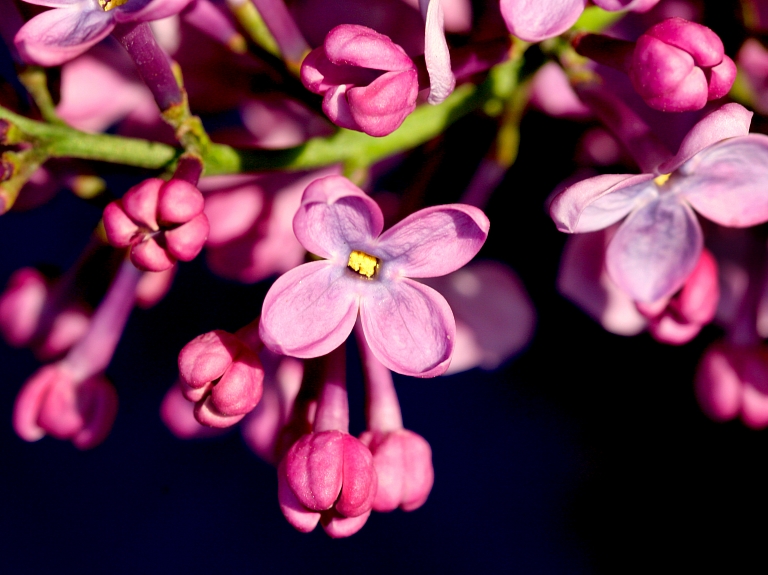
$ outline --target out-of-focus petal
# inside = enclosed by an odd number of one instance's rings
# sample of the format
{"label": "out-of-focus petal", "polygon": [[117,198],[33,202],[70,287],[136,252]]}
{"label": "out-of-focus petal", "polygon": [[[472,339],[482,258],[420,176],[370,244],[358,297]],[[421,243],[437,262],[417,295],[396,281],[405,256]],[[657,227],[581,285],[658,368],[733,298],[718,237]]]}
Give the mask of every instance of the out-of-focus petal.
{"label": "out-of-focus petal", "polygon": [[20,29],[15,38],[16,47],[24,60],[30,63],[45,66],[57,66],[77,56],[106,37],[114,27],[113,19],[107,13],[100,10],[86,10],[78,8],[58,8],[43,13],[33,18]]}
{"label": "out-of-focus petal", "polygon": [[482,210],[464,204],[449,204],[423,209],[409,216],[382,234],[377,247],[377,251],[384,261],[382,273],[385,277],[395,278],[399,276],[416,277],[436,277],[455,271],[470,261],[478,252],[487,238],[490,222]]}
{"label": "out-of-focus petal", "polygon": [[734,138],[712,146],[696,155],[689,163],[684,165],[680,171],[689,173],[685,175],[683,193],[695,210],[705,217],[723,226],[736,227],[748,227],[768,221],[768,136],[760,134],[753,134],[738,138]]}
{"label": "out-of-focus petal", "polygon": [[455,322],[450,307],[442,296],[431,288],[407,278],[394,282],[371,282],[372,288],[361,301],[360,310],[361,322],[366,340],[377,359],[388,368],[398,373],[420,377],[432,377],[444,373],[449,365],[455,339]]}
{"label": "out-of-focus petal", "polygon": [[703,245],[703,235],[695,215],[689,207],[678,198],[666,196],[652,202],[635,212],[622,224],[608,247],[606,254],[606,267],[612,279],[634,299],[640,302],[652,302],[671,295],[681,287],[697,264]]}
{"label": "out-of-focus petal", "polygon": [[304,264],[286,273],[275,282],[267,294],[263,305],[259,333],[264,344],[276,353],[302,358],[317,357],[328,353],[342,344],[351,332],[356,320],[360,297],[357,293],[363,282],[373,284],[361,278],[351,276],[347,269],[326,261]]}
{"label": "out-of-focus petal", "polygon": [[304,191],[301,206],[295,216],[293,226],[295,235],[301,244],[310,252],[325,258],[343,258],[345,266],[350,251],[367,244],[381,233],[383,226],[383,215],[377,204],[360,189],[344,177],[334,175],[315,180]]}
{"label": "out-of-focus petal", "polygon": [[608,231],[603,230],[590,233],[575,235],[568,238],[562,256],[557,281],[557,286],[560,293],[601,324],[607,331],[620,335],[629,336],[638,334],[646,327],[647,321],[638,311],[633,300],[613,282],[605,271],[604,262]]}
{"label": "out-of-focus petal", "polygon": [[609,11],[632,10],[630,11],[644,12],[649,10],[657,4],[660,0],[593,0],[593,3],[605,10]]}
{"label": "out-of-focus petal", "polygon": [[510,32],[521,39],[531,42],[536,42],[559,35],[573,25],[582,13],[586,5],[586,0],[500,0],[501,13]]}
{"label": "out-of-focus petal", "polygon": [[722,106],[709,114],[697,123],[688,133],[681,144],[677,153],[674,157],[662,163],[657,169],[658,173],[670,173],[677,169],[703,149],[724,139],[748,134],[751,120],[753,113],[737,103],[730,103]]}
{"label": "out-of-focus petal", "polygon": [[651,174],[630,175],[626,174],[607,174],[585,179],[567,188],[555,197],[550,207],[550,214],[559,231],[570,233],[582,233],[603,229],[619,221],[642,202],[650,199],[656,194]]}

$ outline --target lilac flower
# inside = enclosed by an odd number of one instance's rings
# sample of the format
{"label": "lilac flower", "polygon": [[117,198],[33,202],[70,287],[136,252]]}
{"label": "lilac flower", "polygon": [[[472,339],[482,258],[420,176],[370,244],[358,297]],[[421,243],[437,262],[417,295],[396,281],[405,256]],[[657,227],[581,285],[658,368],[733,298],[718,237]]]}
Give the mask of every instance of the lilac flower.
{"label": "lilac flower", "polygon": [[59,65],[79,55],[109,35],[117,24],[143,22],[161,19],[176,14],[193,0],[23,0],[29,3],[55,8],[33,18],[20,29],[15,38],[15,44],[22,57],[28,62],[44,66],[54,66]]}
{"label": "lilac flower", "polygon": [[[536,42],[559,35],[571,27],[577,20],[587,5],[587,0],[508,0],[500,0],[501,12],[507,26],[511,33],[526,41]],[[594,4],[608,11],[630,10],[643,12],[653,7],[659,0],[594,0]]]}
{"label": "lilac flower", "polygon": [[625,218],[606,250],[606,268],[612,279],[635,301],[650,303],[671,295],[681,287],[693,271],[700,257],[703,245],[702,231],[693,210],[720,225],[732,227],[749,227],[768,220],[768,195],[765,190],[768,180],[768,136],[748,133],[751,113],[738,104],[727,104],[701,120],[685,137],[676,156],[663,161],[653,172],[638,175],[610,174],[590,178],[567,188],[554,199],[550,212],[559,229],[570,234],[603,229]]}
{"label": "lilac flower", "polygon": [[301,265],[280,277],[268,292],[264,302],[260,330],[262,341],[275,352],[302,358],[316,357],[329,353],[345,340],[355,324],[359,311],[365,337],[376,357],[388,368],[403,374],[427,377],[442,374],[449,366],[455,338],[455,321],[446,300],[432,289],[408,278],[442,276],[461,267],[477,253],[487,237],[489,221],[480,209],[459,204],[431,207],[412,214],[380,236],[383,226],[382,212],[373,200],[343,177],[331,176],[314,181],[305,190],[301,206],[294,219],[294,233],[307,250],[326,259]]}

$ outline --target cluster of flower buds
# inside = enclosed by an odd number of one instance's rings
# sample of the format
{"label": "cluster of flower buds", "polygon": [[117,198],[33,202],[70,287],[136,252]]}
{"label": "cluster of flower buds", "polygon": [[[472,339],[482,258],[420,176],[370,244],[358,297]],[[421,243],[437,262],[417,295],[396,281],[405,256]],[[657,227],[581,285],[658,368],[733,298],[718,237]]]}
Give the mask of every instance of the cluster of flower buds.
{"label": "cluster of flower buds", "polygon": [[[0,0],[0,35],[14,66],[0,66],[0,212],[38,207],[63,188],[105,210],[79,262],[56,278],[28,266],[14,272],[0,298],[0,333],[11,346],[31,348],[44,365],[22,385],[14,406],[13,428],[27,442],[51,435],[86,450],[104,442],[117,416],[118,393],[104,375],[134,305],[151,306],[167,293],[179,261],[190,262],[205,248],[209,271],[244,284],[268,280],[259,318],[234,333],[215,329],[192,339],[178,354],[179,379],[163,400],[161,418],[181,438],[213,436],[238,425],[250,449],[277,468],[279,505],[289,524],[306,533],[320,524],[332,538],[358,532],[373,511],[414,510],[425,504],[435,479],[430,444],[404,426],[391,372],[424,379],[475,367],[494,369],[527,345],[537,317],[520,280],[503,263],[471,262],[484,246],[491,225],[484,209],[517,157],[523,117],[531,107],[566,120],[602,122],[585,128],[577,160],[584,169],[551,194],[547,209],[558,230],[568,234],[557,287],[610,331],[630,336],[645,330],[660,343],[682,346],[716,321],[726,337],[708,348],[698,367],[694,391],[705,414],[718,422],[740,417],[750,428],[768,427],[768,335],[765,236],[757,226],[768,222],[768,135],[749,132],[753,114],[743,103],[768,112],[768,53],[755,37],[745,41],[737,58],[745,81],[739,83],[730,47],[683,1],[685,20],[659,0],[393,0],[325,2],[321,0]],[[461,117],[469,123],[480,115],[496,136],[475,154],[463,140],[460,157],[479,160],[463,195],[426,184],[453,154],[431,154],[454,144],[454,132],[430,145]],[[351,435],[344,345],[354,331],[362,361],[366,395],[366,429],[356,437]],[[747,33],[766,29],[764,2],[748,0],[754,14]],[[107,177],[109,162],[131,167],[131,179]],[[63,66],[59,75],[38,67]],[[535,58],[525,54],[538,41]]]}

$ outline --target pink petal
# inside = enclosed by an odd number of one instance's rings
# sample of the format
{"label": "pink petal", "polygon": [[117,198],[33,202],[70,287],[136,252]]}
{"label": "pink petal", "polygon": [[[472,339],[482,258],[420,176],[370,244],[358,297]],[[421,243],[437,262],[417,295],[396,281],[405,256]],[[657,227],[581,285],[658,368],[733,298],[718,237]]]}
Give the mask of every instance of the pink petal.
{"label": "pink petal", "polygon": [[377,359],[388,368],[401,374],[422,377],[432,377],[444,373],[449,365],[455,339],[455,322],[450,308],[444,298],[435,290],[407,278],[396,281],[371,282],[371,288],[361,300],[360,311],[362,327],[367,341]]}
{"label": "pink petal", "polygon": [[52,386],[62,377],[69,377],[55,364],[43,367],[33,374],[24,384],[16,398],[13,411],[13,427],[19,437],[26,441],[36,441],[44,437],[45,431],[38,423],[38,418],[42,407]]}
{"label": "pink petal", "polygon": [[160,418],[173,435],[180,439],[193,439],[216,436],[221,433],[220,429],[215,429],[201,425],[194,417],[193,412],[195,406],[182,395],[179,385],[175,384],[168,391],[162,401],[160,409]]}
{"label": "pink petal", "polygon": [[107,36],[114,27],[113,18],[107,13],[99,9],[84,9],[80,7],[56,8],[38,15],[25,24],[18,32],[15,38],[15,44],[22,57],[29,63],[45,66],[57,66],[81,54]]}
{"label": "pink petal", "polygon": [[304,435],[291,447],[285,458],[285,467],[288,484],[298,500],[303,506],[315,511],[329,510],[335,503],[342,489],[344,460],[344,433],[334,430]]}
{"label": "pink petal", "polygon": [[660,1],[658,0],[593,0],[593,3],[605,10],[610,11],[617,11],[624,10],[642,12],[648,11]]}
{"label": "pink petal", "polygon": [[500,9],[505,22],[510,32],[521,39],[531,42],[536,42],[559,35],[573,25],[582,13],[586,5],[586,0],[500,0]]}
{"label": "pink petal", "polygon": [[383,227],[383,215],[377,204],[360,189],[344,177],[333,175],[314,180],[304,191],[301,205],[294,218],[293,225],[294,233],[301,244],[309,251],[323,258],[344,260],[342,265],[346,265],[350,251],[369,244],[371,240],[379,235]]}
{"label": "pink petal", "polygon": [[150,178],[129,189],[120,201],[123,209],[128,216],[130,218],[139,225],[151,230],[158,230],[156,215],[159,191],[165,182],[158,178]]}
{"label": "pink petal", "polygon": [[713,100],[721,98],[727,95],[733,85],[737,72],[737,67],[733,60],[728,56],[724,56],[722,63],[712,68],[709,72],[708,85],[709,89],[708,94],[708,99]]}
{"label": "pink petal", "polygon": [[343,482],[341,488],[341,492],[335,505],[337,511],[347,517],[355,517],[370,512],[377,490],[378,480],[373,461],[373,457],[369,449],[360,440],[346,433],[343,437]]}
{"label": "pink petal", "polygon": [[184,346],[178,355],[178,366],[181,377],[185,383],[195,388],[201,387],[205,384],[221,377],[232,363],[243,347],[239,339],[235,336],[223,330],[215,330],[196,337]]}
{"label": "pink petal", "polygon": [[375,282],[352,276],[346,268],[326,261],[320,261],[301,265],[278,278],[267,294],[263,306],[259,332],[264,344],[276,353],[302,358],[317,357],[328,353],[343,343],[351,332],[357,317],[361,286],[367,288]]}
{"label": "pink petal", "polygon": [[417,71],[413,69],[399,72],[387,72],[367,86],[361,87],[353,87],[347,91],[347,98],[352,116],[363,132],[376,137],[384,136],[396,130],[410,113],[415,109],[418,92]]}
{"label": "pink petal", "polygon": [[384,261],[382,272],[385,276],[391,278],[401,276],[420,278],[441,276],[461,268],[476,255],[486,240],[490,224],[486,215],[480,210],[471,206],[460,204],[450,204],[422,209],[404,219],[380,236],[377,251]]}
{"label": "pink petal", "polygon": [[378,70],[389,71],[397,71],[413,69],[414,65],[403,49],[392,41],[388,36],[379,33],[368,27],[358,25],[347,24],[336,27],[327,34],[324,44],[325,54],[332,63],[339,65],[349,65]]}
{"label": "pink petal", "polygon": [[84,416],[84,426],[71,439],[73,444],[79,449],[83,450],[92,448],[103,442],[111,430],[117,414],[118,406],[118,399],[117,392],[109,381],[102,376],[97,376],[82,383],[78,391],[78,406]]}
{"label": "pink petal", "polygon": [[609,332],[627,336],[636,335],[646,327],[646,320],[638,311],[633,300],[613,282],[605,271],[604,260],[607,240],[613,232],[608,229],[594,232],[568,237],[561,259],[557,282],[559,292],[597,321]]}
{"label": "pink petal", "polygon": [[768,221],[768,153],[768,137],[759,133],[730,139],[712,146],[699,153],[679,170],[687,175],[680,183],[681,192],[694,208],[705,217],[723,226],[736,227],[748,227]]}
{"label": "pink petal", "polygon": [[173,179],[161,186],[158,197],[157,214],[164,223],[185,223],[203,212],[204,206],[204,199],[200,191],[192,184],[183,180]]}
{"label": "pink petal", "polygon": [[201,213],[188,222],[174,229],[164,232],[165,240],[169,254],[182,261],[190,261],[196,257],[202,249],[208,236],[209,228],[208,220],[204,213]]}
{"label": "pink petal", "polygon": [[301,532],[307,533],[312,531],[320,520],[321,516],[320,512],[310,511],[301,504],[289,486],[285,469],[285,458],[281,463],[278,469],[278,499],[281,510],[288,521],[294,528]]}
{"label": "pink petal", "polygon": [[567,188],[555,197],[550,206],[550,214],[559,231],[570,233],[583,233],[603,229],[622,219],[631,211],[643,202],[653,197],[656,193],[651,174],[630,175],[624,174],[605,174],[583,180]]}
{"label": "pink petal", "polygon": [[697,123],[685,137],[676,155],[663,163],[657,169],[658,173],[671,173],[703,149],[724,139],[748,134],[751,120],[753,113],[737,103],[730,103],[722,106],[709,114]]}
{"label": "pink petal", "polygon": [[702,411],[709,417],[716,421],[725,421],[735,418],[740,411],[743,385],[727,349],[720,345],[716,345],[709,348],[705,353],[698,367],[695,379],[695,394]]}
{"label": "pink petal", "polygon": [[168,270],[175,264],[176,260],[169,255],[166,250],[159,246],[155,239],[151,238],[147,238],[133,246],[130,253],[131,262],[140,270],[145,271],[158,272]]}
{"label": "pink petal", "polygon": [[352,130],[362,131],[353,118],[347,99],[346,92],[348,85],[342,84],[330,88],[325,93],[322,106],[323,111],[333,123],[340,127]]}
{"label": "pink petal", "polygon": [[354,517],[344,517],[332,510],[321,515],[321,524],[327,535],[333,538],[343,538],[348,537],[359,531],[364,525],[371,513],[371,510],[361,515]]}
{"label": "pink petal", "polygon": [[451,68],[450,55],[445,37],[443,12],[439,0],[419,0],[420,8],[425,21],[425,61],[430,81],[430,91],[428,99],[429,104],[438,104],[447,98],[453,91],[456,81]]}
{"label": "pink petal", "polygon": [[107,239],[112,246],[119,247],[126,247],[130,245],[134,239],[136,233],[139,232],[139,228],[134,221],[130,219],[123,209],[119,200],[110,203],[105,207],[103,215],[103,222]]}
{"label": "pink petal", "polygon": [[712,67],[721,63],[724,55],[723,43],[717,34],[705,26],[678,17],[674,17],[665,20],[648,29],[644,34],[658,39],[668,45],[673,46],[690,54],[697,66],[706,67]]}
{"label": "pink petal", "polygon": [[681,287],[696,266],[703,246],[702,232],[695,215],[687,204],[680,202],[678,197],[663,196],[636,211],[622,224],[608,247],[606,254],[606,267],[611,277],[632,299],[642,302],[652,302],[671,295]]}

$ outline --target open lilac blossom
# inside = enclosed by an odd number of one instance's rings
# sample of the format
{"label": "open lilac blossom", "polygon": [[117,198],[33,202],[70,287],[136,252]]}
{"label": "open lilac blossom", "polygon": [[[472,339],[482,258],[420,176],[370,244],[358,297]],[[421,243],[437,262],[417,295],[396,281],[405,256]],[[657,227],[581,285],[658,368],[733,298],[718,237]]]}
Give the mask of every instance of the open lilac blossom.
{"label": "open lilac blossom", "polygon": [[[587,5],[587,0],[509,0],[500,0],[501,13],[510,32],[521,39],[531,42],[536,42],[559,35],[569,29],[577,20]],[[594,0],[594,4],[608,11],[630,10],[643,12],[651,9],[660,0]]]}
{"label": "open lilac blossom", "polygon": [[335,28],[328,33],[323,46],[315,49],[304,59],[301,69],[301,81],[312,92],[323,95],[323,110],[334,123],[345,128],[361,131],[373,136],[384,136],[394,131],[415,108],[418,91],[418,79],[415,65],[402,48],[394,43],[386,36],[364,26],[352,25],[342,25]]}
{"label": "open lilac blossom", "polygon": [[130,189],[121,199],[111,203],[104,209],[104,225],[108,240],[114,247],[130,247],[130,259],[140,270],[157,272],[170,269],[177,260],[190,261],[201,251],[209,231],[209,224],[204,212],[204,199],[199,190],[189,182],[174,178],[167,182],[157,178],[150,178]]}
{"label": "open lilac blossom", "polygon": [[192,0],[23,0],[29,3],[54,8],[33,18],[20,29],[15,38],[15,44],[20,54],[27,62],[44,66],[54,66],[59,65],[81,54],[110,34],[117,24],[137,23],[161,19],[178,13]]}
{"label": "open lilac blossom", "polygon": [[312,182],[305,190],[301,206],[294,219],[294,232],[304,248],[325,260],[303,264],[280,277],[270,289],[264,301],[260,331],[262,342],[275,352],[302,358],[317,357],[328,353],[343,343],[354,327],[359,312],[365,337],[373,352],[384,365],[398,373],[430,378],[445,372],[450,362],[455,336],[455,321],[446,300],[432,289],[409,278],[435,277],[447,274],[463,266],[479,251],[487,236],[489,221],[480,209],[460,204],[437,206],[418,211],[383,233],[383,215],[378,205],[361,190],[341,176],[329,176]]}
{"label": "open lilac blossom", "polygon": [[736,345],[724,342],[717,342],[706,351],[698,367],[695,382],[696,397],[702,409],[707,416],[716,421],[726,421],[739,417],[749,428],[760,429],[768,427],[768,350],[760,344],[748,345]]}
{"label": "open lilac blossom", "polygon": [[676,155],[661,162],[653,173],[601,175],[584,180],[565,189],[552,202],[550,212],[559,230],[570,233],[580,233],[603,229],[624,219],[606,250],[606,269],[618,286],[637,302],[651,303],[670,296],[683,286],[699,260],[703,244],[702,232],[693,210],[720,225],[732,227],[749,227],[768,220],[768,197],[764,191],[768,181],[768,136],[748,133],[751,112],[736,104],[727,104],[705,117],[687,134]]}
{"label": "open lilac blossom", "polygon": [[264,370],[257,354],[246,345],[236,336],[221,330],[214,330],[192,340],[180,351],[178,360],[181,388],[186,399],[195,403],[194,417],[202,424],[218,428],[228,427],[238,422],[258,404],[262,394],[262,384],[264,377]]}

